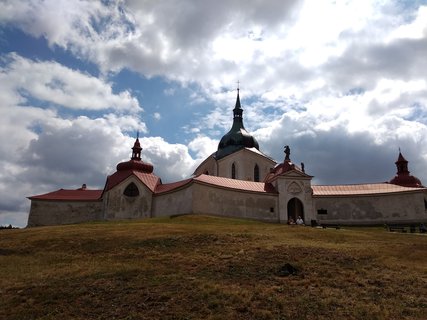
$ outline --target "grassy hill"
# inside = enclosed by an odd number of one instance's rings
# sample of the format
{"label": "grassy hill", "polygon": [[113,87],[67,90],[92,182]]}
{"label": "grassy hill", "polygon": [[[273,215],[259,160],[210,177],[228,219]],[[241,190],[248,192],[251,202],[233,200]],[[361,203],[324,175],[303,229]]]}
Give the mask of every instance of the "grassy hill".
{"label": "grassy hill", "polygon": [[[346,228],[338,230],[270,224],[242,220],[200,216],[182,216],[182,217],[123,222],[109,222],[15,230],[1,230],[0,235],[0,319],[333,319],[427,319],[427,237],[423,235],[391,233],[381,228]],[[296,273],[287,276],[284,268],[287,263],[296,268]]]}

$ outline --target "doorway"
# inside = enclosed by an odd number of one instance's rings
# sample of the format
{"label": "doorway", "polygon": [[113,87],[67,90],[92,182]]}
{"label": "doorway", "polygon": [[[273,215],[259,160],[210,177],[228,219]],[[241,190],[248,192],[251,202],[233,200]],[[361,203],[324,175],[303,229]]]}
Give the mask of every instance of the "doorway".
{"label": "doorway", "polygon": [[294,222],[300,216],[304,221],[304,210],[302,201],[297,198],[293,197],[295,198],[290,199],[287,205],[288,219],[288,221],[292,218]]}

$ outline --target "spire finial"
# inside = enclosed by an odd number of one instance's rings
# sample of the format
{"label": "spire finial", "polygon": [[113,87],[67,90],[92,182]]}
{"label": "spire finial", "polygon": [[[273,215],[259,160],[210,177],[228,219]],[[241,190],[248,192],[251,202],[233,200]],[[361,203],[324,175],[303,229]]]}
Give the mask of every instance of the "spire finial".
{"label": "spire finial", "polygon": [[141,153],[142,149],[140,145],[139,138],[139,129],[137,132],[137,136],[133,147],[132,148],[132,155],[131,160],[135,160],[140,161],[141,159]]}
{"label": "spire finial", "polygon": [[240,82],[238,79],[237,84],[237,90],[239,94],[240,86]]}

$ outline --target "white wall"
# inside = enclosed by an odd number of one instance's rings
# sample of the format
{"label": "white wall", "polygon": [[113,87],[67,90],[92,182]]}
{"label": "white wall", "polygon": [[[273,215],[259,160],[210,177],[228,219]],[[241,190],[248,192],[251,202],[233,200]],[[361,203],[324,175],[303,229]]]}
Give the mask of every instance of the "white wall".
{"label": "white wall", "polygon": [[256,163],[259,167],[260,177],[259,181],[263,181],[265,177],[276,164],[274,161],[267,158],[255,152],[251,151],[247,149],[243,149],[234,153],[223,158],[218,161],[218,176],[232,178],[231,173],[231,168],[233,163],[237,164],[236,165],[236,179],[254,181],[254,169]]}
{"label": "white wall", "polygon": [[179,190],[173,192],[155,195],[153,199],[153,217],[170,216],[172,215],[193,213],[193,186],[194,185],[190,184]]}
{"label": "white wall", "polygon": [[266,194],[239,191],[216,187],[195,183],[193,196],[194,202],[193,209],[194,213],[218,215],[225,216],[254,219],[274,222],[278,222],[278,207],[277,203],[278,195],[274,194]]}
{"label": "white wall", "polygon": [[[424,192],[418,192],[396,193],[372,196],[332,197],[318,196],[314,197],[316,215],[318,222],[346,224],[373,224],[396,223],[412,223],[427,222],[427,213],[424,202],[425,196]],[[327,209],[327,215],[320,215],[316,213],[320,209]]]}
{"label": "white wall", "polygon": [[102,219],[102,201],[53,201],[31,200],[31,205],[27,227],[55,225],[66,224],[71,224],[91,221],[100,220]]}

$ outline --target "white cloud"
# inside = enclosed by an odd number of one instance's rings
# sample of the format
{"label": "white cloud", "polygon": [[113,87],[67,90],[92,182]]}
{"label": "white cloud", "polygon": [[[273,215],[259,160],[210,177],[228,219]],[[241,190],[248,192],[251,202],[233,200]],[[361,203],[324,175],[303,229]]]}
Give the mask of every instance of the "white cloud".
{"label": "white cloud", "polygon": [[[131,146],[126,146],[123,142],[125,138],[123,131],[147,131],[145,123],[138,118],[135,111],[141,111],[137,100],[126,91],[114,95],[110,84],[89,75],[65,67],[55,62],[45,62],[28,60],[13,53],[3,58],[0,74],[0,85],[2,89],[0,107],[0,192],[3,196],[0,206],[0,221],[14,212],[22,219],[29,211],[29,203],[25,197],[50,191],[60,188],[75,188],[86,182],[91,187],[102,188],[106,174],[111,173],[117,162],[128,154]],[[104,114],[93,114],[93,118],[70,113],[64,118],[60,115],[59,108],[67,108],[71,110],[82,109],[89,111],[102,110],[111,112]],[[21,220],[18,225],[23,226],[26,222]]]}
{"label": "white cloud", "polygon": [[188,147],[182,144],[171,144],[167,142],[161,137],[145,137],[140,138],[141,146],[143,149],[141,157],[143,161],[148,162],[154,165],[154,172],[161,177],[163,182],[170,182],[184,179],[189,177],[194,170],[197,163],[189,154]]}
{"label": "white cloud", "polygon": [[[15,179],[0,174],[0,186],[17,188],[17,194],[33,190],[36,183],[47,191],[63,182],[77,186],[84,182],[99,186],[118,161],[129,159],[133,138],[122,133],[143,132],[143,159],[154,164],[156,172],[167,182],[187,177],[203,157],[216,150],[216,142],[231,126],[237,80],[241,81],[241,94],[245,125],[258,139],[262,150],[280,161],[283,157],[283,145],[292,145],[292,160],[305,162],[307,171],[322,183],[349,183],[387,180],[393,175],[397,146],[402,147],[414,173],[427,183],[426,151],[420,147],[425,145],[427,117],[427,54],[426,7],[415,3],[392,1],[256,1],[188,1],[173,2],[157,1],[135,1],[117,2],[48,0],[44,1],[0,1],[0,25],[18,27],[28,34],[46,39],[53,51],[57,45],[80,59],[94,63],[101,71],[102,79],[51,61],[30,60],[13,54],[3,58],[1,72],[0,133],[3,141],[0,145],[2,170],[14,173]],[[179,85],[193,84],[196,88],[190,98],[193,103],[202,106],[183,128],[191,143],[168,143],[164,137],[150,137],[145,123],[138,117],[141,107],[130,91],[114,92],[107,76],[123,69],[139,72],[146,79],[157,75],[168,85],[161,96],[178,96]],[[102,112],[93,117],[76,115],[63,119],[59,109],[71,111]],[[8,212],[19,203],[16,195],[3,210]],[[33,167],[17,160],[21,154],[32,160]],[[166,110],[157,110],[148,119],[160,119]],[[32,182],[22,184],[20,171],[25,172]],[[95,169],[101,149],[106,155]],[[58,155],[48,148],[59,143]],[[44,108],[37,108],[32,100],[40,100]],[[60,145],[61,141],[72,147],[67,151]],[[49,170],[55,170],[55,176],[49,177]],[[180,82],[171,86],[171,79]],[[83,154],[80,160],[75,154]]]}
{"label": "white cloud", "polygon": [[66,67],[56,62],[51,62],[33,61],[11,53],[6,60],[6,66],[0,69],[0,84],[3,88],[7,88],[7,100],[11,103],[19,104],[28,103],[28,98],[33,98],[44,101],[48,104],[60,105],[67,108],[74,109],[97,110],[105,109],[124,110],[131,112],[135,112],[142,111],[136,98],[132,97],[129,91],[124,91],[117,94],[113,94],[111,85],[97,78]]}
{"label": "white cloud", "polygon": [[421,39],[426,37],[427,33],[427,6],[420,6],[416,13],[416,17],[408,23],[401,25],[391,32],[387,38],[387,42],[391,42],[397,39]]}
{"label": "white cloud", "polygon": [[199,163],[209,156],[214,152],[217,150],[218,144],[219,141],[215,139],[212,139],[206,136],[198,135],[188,144],[188,148],[193,152],[196,154],[196,158]]}

